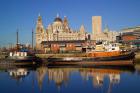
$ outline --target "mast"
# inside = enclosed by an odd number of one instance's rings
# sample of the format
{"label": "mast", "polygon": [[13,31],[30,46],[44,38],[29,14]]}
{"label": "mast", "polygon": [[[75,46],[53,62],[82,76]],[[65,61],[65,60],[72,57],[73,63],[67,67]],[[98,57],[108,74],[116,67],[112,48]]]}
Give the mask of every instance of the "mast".
{"label": "mast", "polygon": [[32,49],[34,49],[33,43],[34,41],[33,40],[34,36],[33,33],[34,35],[33,30],[32,28]]}
{"label": "mast", "polygon": [[17,38],[17,45],[16,43],[17,47],[16,45],[18,51],[18,45],[19,41],[18,32],[18,28],[16,34]]}

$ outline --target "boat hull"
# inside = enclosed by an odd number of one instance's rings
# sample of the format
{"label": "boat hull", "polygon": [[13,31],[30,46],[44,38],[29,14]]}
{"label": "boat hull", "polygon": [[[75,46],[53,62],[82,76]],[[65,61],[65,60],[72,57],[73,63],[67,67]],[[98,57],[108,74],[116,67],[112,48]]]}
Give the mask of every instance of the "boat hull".
{"label": "boat hull", "polygon": [[123,55],[115,56],[100,57],[57,57],[59,58],[53,57],[47,58],[47,61],[50,62],[75,62],[88,61],[110,61],[123,60],[133,60],[135,58],[135,54],[136,53],[132,52],[131,53]]}
{"label": "boat hull", "polygon": [[95,61],[111,61],[124,60],[133,60],[135,57],[135,53],[134,52],[130,52],[132,53],[122,55],[114,56],[100,57],[94,57],[82,59],[85,61],[92,61],[90,60]]}
{"label": "boat hull", "polygon": [[94,61],[88,62],[90,61],[86,62],[87,61],[79,62],[48,62],[47,66],[50,67],[61,67],[65,66],[63,67],[70,66],[74,66],[72,67],[76,66],[80,67],[78,66],[83,67],[109,67],[107,66],[112,67],[133,67],[134,66],[134,62],[131,60],[120,60],[118,61]]}
{"label": "boat hull", "polygon": [[10,60],[21,61],[33,61],[37,58],[33,56],[29,56],[23,57],[25,56],[21,57],[23,56],[16,57],[18,56],[14,56],[6,58]]}
{"label": "boat hull", "polygon": [[8,64],[6,63],[10,64],[17,65],[22,65],[35,64],[41,64],[42,62],[43,61],[39,58],[35,56],[24,56],[26,57],[18,56],[20,57],[14,56],[16,57],[8,57],[5,59],[3,60],[6,61],[1,64],[6,64],[4,63]]}
{"label": "boat hull", "polygon": [[55,66],[59,65],[57,66],[66,65],[74,65],[89,66],[130,66],[134,65],[134,61],[133,60],[135,57],[135,53],[133,52],[130,53],[125,55],[114,56],[112,57],[113,56],[109,57],[66,57],[54,58],[52,57],[47,59],[48,65],[51,66]]}

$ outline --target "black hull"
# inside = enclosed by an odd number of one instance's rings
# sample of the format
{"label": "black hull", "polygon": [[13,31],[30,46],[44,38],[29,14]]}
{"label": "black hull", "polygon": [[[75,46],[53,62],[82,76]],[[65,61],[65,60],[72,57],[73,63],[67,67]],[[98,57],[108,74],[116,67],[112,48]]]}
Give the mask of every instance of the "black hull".
{"label": "black hull", "polygon": [[70,67],[68,66],[77,67],[134,67],[135,64],[134,63],[132,60],[119,60],[117,61],[98,61],[94,62],[96,61],[90,62],[89,61],[85,62],[87,61],[83,62],[85,61],[81,62],[48,62],[47,66],[50,67]]}
{"label": "black hull", "polygon": [[78,61],[78,57],[75,61],[73,56],[73,58],[70,58],[70,60],[64,60],[67,58],[48,58],[47,61],[49,62],[47,62],[48,64],[46,65],[51,66],[82,66],[86,67],[93,66],[134,66],[134,61],[132,60],[136,57],[135,56],[134,52],[132,52],[126,55],[124,55],[109,57],[100,57],[96,58],[98,57],[94,58],[88,57],[87,58],[83,57],[84,58],[80,57]]}
{"label": "black hull", "polygon": [[109,57],[94,57],[96,58],[92,57],[64,57],[60,58],[62,57],[58,58],[55,58],[51,57],[46,60],[49,62],[76,62],[89,61],[111,61],[124,60],[133,60],[135,58],[135,54],[136,53],[132,52],[131,53],[124,55]]}
{"label": "black hull", "polygon": [[43,61],[39,58],[35,56],[29,56],[25,57],[7,57],[6,59],[0,60],[0,62],[1,60],[0,65],[7,65],[5,64],[10,65],[28,65],[41,64],[42,62]]}

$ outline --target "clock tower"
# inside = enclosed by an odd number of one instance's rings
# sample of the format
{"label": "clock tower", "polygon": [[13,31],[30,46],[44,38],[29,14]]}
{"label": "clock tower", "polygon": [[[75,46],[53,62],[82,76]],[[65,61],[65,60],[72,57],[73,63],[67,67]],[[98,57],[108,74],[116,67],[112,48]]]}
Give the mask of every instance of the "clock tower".
{"label": "clock tower", "polygon": [[39,15],[41,14],[39,14],[36,27],[36,48],[37,50],[41,50],[41,41],[43,41],[44,37],[44,29],[42,19],[43,18]]}

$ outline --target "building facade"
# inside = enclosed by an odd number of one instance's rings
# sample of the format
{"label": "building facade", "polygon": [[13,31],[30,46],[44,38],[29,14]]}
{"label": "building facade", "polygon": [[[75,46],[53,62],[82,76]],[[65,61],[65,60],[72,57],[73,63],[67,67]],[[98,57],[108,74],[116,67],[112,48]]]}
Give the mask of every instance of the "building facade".
{"label": "building facade", "polygon": [[92,40],[101,41],[115,41],[116,39],[116,35],[117,37],[119,33],[115,31],[110,31],[108,27],[109,26],[105,26],[105,28],[103,32],[102,29],[102,17],[100,16],[93,16],[92,19]]}
{"label": "building facade", "polygon": [[65,41],[80,40],[86,40],[87,36],[86,38],[86,32],[84,26],[85,25],[81,25],[80,29],[78,30],[74,30],[70,28],[67,17],[66,18],[65,16],[63,21],[59,16],[58,14],[57,16],[54,20],[52,24],[49,24],[47,28],[45,29],[43,25],[41,16],[39,14],[36,27],[36,48],[37,50],[41,50],[42,49],[41,42],[46,41]]}
{"label": "building facade", "polygon": [[93,43],[86,41],[88,40],[68,40],[70,41],[66,40],[68,41],[44,41],[41,43],[43,47],[45,53],[64,53],[68,52],[66,53],[70,52],[68,53],[73,52],[82,52],[83,48],[87,48],[86,47],[91,45]]}
{"label": "building facade", "polygon": [[126,28],[122,29],[120,33],[120,41],[119,39],[120,42],[133,44],[140,45],[140,26],[135,26],[137,27]]}

